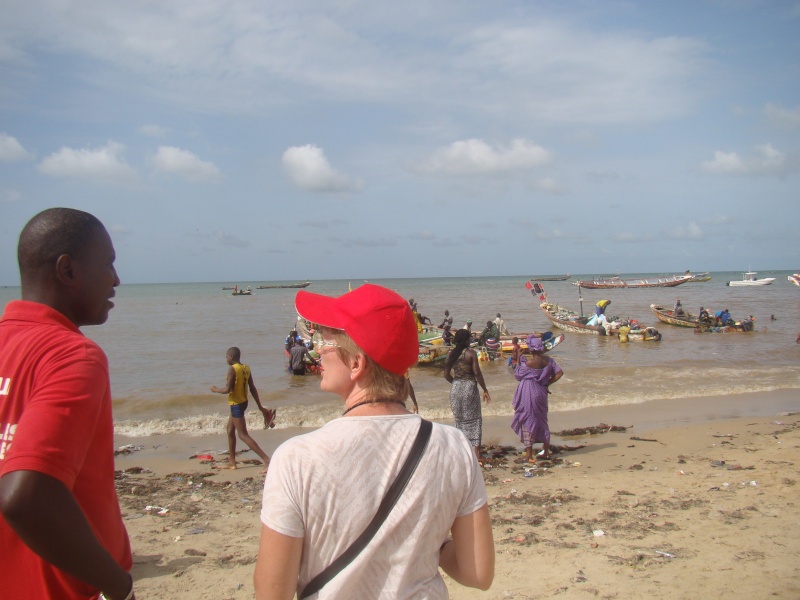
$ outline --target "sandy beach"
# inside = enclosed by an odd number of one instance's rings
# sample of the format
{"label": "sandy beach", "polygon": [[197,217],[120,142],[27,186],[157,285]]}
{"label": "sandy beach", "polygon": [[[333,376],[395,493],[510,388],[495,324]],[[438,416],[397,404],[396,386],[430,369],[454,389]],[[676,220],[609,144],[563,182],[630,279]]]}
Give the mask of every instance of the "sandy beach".
{"label": "sandy beach", "polygon": [[[800,393],[782,391],[737,399],[692,399],[550,415],[552,432],[608,424],[626,429],[552,438],[560,450],[553,460],[532,465],[518,462],[521,448],[504,419],[486,420],[484,442],[491,445],[484,470],[493,520],[497,559],[495,582],[488,592],[468,589],[447,581],[452,599],[615,598],[800,597],[800,514],[796,506],[800,477]],[[240,470],[217,470],[227,458],[218,452],[226,446],[223,433],[216,437],[157,436],[139,439],[117,438],[118,446],[134,445],[134,452],[117,456],[119,496],[134,551],[134,577],[139,598],[252,598],[252,574],[258,546],[260,501],[263,476],[252,452],[239,454]],[[252,432],[268,453],[298,430],[278,429]]]}

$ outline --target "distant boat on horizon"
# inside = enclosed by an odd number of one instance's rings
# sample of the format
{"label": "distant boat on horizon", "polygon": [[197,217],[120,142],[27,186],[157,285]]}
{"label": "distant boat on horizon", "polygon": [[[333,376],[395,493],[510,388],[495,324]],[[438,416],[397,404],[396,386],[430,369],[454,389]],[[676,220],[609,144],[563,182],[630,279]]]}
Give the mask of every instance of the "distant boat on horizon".
{"label": "distant boat on horizon", "polygon": [[530,278],[531,280],[536,281],[546,281],[550,282],[557,281],[566,281],[572,276],[568,273],[562,276],[535,276]]}
{"label": "distant boat on horizon", "polygon": [[257,286],[257,289],[271,289],[290,288],[295,289],[308,287],[313,282],[309,281],[305,281],[305,282],[289,284],[265,285]]}
{"label": "distant boat on horizon", "polygon": [[670,277],[626,279],[621,279],[617,277],[609,279],[580,280],[572,283],[573,285],[587,289],[610,289],[633,288],[674,287],[690,281],[693,278],[689,275],[676,275]]}

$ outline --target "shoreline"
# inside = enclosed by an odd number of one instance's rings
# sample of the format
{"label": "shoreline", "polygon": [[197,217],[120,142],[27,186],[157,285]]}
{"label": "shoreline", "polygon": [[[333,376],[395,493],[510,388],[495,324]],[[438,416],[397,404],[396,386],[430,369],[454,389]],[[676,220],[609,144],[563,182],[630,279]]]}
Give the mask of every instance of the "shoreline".
{"label": "shoreline", "polygon": [[[547,597],[659,598],[720,597],[800,597],[800,513],[796,508],[800,468],[800,395],[793,391],[700,404],[688,400],[663,406],[640,406],[617,412],[576,411],[569,416],[553,415],[553,431],[601,423],[633,427],[627,431],[554,439],[555,444],[567,446],[547,462],[519,462],[519,445],[505,420],[485,424],[484,441],[511,439],[512,448],[490,447],[484,470],[495,542],[496,572],[493,586],[486,592],[462,587],[444,576],[452,600],[524,600]],[[259,544],[262,477],[260,465],[247,464],[235,471],[212,471],[210,466],[187,457],[165,460],[167,453],[226,445],[223,432],[218,436],[175,441],[165,438],[156,447],[117,457],[117,488],[134,555],[133,574],[138,595],[149,598],[190,599],[253,598],[252,575]],[[296,432],[289,429],[254,432],[266,450]]]}
{"label": "shoreline", "polygon": [[[595,426],[601,423],[630,427],[629,431],[640,432],[706,422],[751,417],[777,416],[783,413],[800,411],[800,390],[778,390],[770,392],[754,392],[730,396],[717,396],[650,401],[636,404],[586,408],[572,411],[551,412],[549,416],[550,430],[554,432],[581,427]],[[201,454],[226,456],[227,444],[225,433],[222,429],[217,435],[162,434],[145,437],[114,436],[115,449],[130,444],[140,449],[129,454],[121,454],[116,457],[117,469],[123,469],[135,466],[147,468],[159,476],[192,468],[202,469],[203,465],[191,456]],[[521,447],[519,440],[510,427],[511,416],[483,418],[483,445],[506,445]],[[269,430],[249,428],[250,433],[269,456],[282,443],[292,437],[309,432],[316,428],[276,428]],[[253,475],[251,467],[233,471],[227,470],[212,477],[237,481]],[[237,439],[237,452],[245,449],[239,460],[253,459],[256,455]],[[566,442],[554,434],[551,442],[558,445]],[[577,443],[583,443],[586,438],[568,438]],[[452,419],[435,421],[452,425]],[[420,413],[425,417],[424,405]]]}

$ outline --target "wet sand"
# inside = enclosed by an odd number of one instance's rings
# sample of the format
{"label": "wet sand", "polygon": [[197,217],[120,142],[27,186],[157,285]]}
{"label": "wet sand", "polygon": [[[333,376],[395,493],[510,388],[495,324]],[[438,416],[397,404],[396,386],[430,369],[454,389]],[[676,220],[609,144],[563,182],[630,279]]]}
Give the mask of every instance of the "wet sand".
{"label": "wet sand", "polygon": [[[561,449],[550,462],[518,463],[520,446],[508,426],[509,419],[494,419],[484,424],[484,441],[491,445],[485,472],[493,520],[497,557],[496,581],[488,592],[466,589],[448,580],[451,598],[579,598],[800,597],[800,513],[796,506],[800,473],[800,392],[786,391],[730,398],[705,398],[551,414],[551,430],[556,431],[606,424],[628,427],[625,431],[552,438]],[[252,452],[239,454],[240,468],[234,471],[213,468],[225,464],[223,433],[216,437],[159,436],[143,439],[117,438],[117,446],[129,444],[145,447],[117,457],[119,495],[132,543],[137,594],[147,598],[252,598],[252,571],[258,547],[262,475]],[[250,431],[268,453],[297,430]],[[210,453],[212,461],[188,457]]]}

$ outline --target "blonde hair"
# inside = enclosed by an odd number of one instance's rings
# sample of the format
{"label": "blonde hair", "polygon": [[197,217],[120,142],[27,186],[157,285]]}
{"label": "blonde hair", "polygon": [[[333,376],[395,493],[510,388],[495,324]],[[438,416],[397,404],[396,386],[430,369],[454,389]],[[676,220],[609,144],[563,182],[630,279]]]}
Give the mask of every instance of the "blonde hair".
{"label": "blonde hair", "polygon": [[362,350],[345,331],[321,326],[320,330],[326,338],[330,338],[338,344],[335,350],[340,358],[344,361],[351,359],[361,353],[366,359],[366,399],[379,401],[394,402],[404,402],[409,395],[407,380],[404,375],[398,375],[383,368]]}

